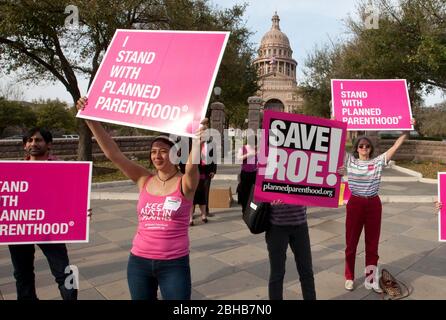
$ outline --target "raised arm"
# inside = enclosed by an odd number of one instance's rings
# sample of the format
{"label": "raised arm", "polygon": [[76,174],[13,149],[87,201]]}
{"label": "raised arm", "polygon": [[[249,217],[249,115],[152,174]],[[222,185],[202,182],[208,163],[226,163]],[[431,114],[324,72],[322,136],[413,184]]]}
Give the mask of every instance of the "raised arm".
{"label": "raised arm", "polygon": [[386,155],[386,161],[390,161],[390,160],[398,149],[403,143],[407,138],[409,136],[409,132],[407,131],[405,132],[403,132],[403,133],[395,142],[392,147],[387,150]]}
{"label": "raised arm", "polygon": [[255,156],[256,154],[255,150],[250,149],[242,147],[239,151],[237,155],[237,159],[240,161],[244,161],[245,160],[249,157],[251,156]]}
{"label": "raised arm", "polygon": [[[141,189],[147,176],[152,175],[147,169],[135,162],[130,160],[123,154],[114,140],[109,135],[103,127],[101,123],[96,121],[85,120],[88,126],[92,132],[98,144],[105,155],[105,156],[117,166],[123,174],[135,182],[138,186]],[[79,111],[85,108],[87,104],[87,100],[85,97],[78,100],[76,106]]]}
{"label": "raised arm", "polygon": [[[400,137],[396,140],[394,144],[386,153],[386,161],[390,161],[390,160],[398,149],[404,142],[409,136],[410,131],[404,131]],[[411,124],[414,125],[415,125],[415,119],[412,119]]]}
{"label": "raised arm", "polygon": [[186,198],[193,199],[195,192],[199,182],[199,173],[198,164],[200,163],[201,151],[201,144],[204,143],[204,139],[202,139],[203,134],[208,127],[208,119],[204,119],[201,123],[201,127],[196,134],[196,137],[192,141],[192,145],[187,162],[185,166],[185,173],[183,177],[182,182],[183,192]]}

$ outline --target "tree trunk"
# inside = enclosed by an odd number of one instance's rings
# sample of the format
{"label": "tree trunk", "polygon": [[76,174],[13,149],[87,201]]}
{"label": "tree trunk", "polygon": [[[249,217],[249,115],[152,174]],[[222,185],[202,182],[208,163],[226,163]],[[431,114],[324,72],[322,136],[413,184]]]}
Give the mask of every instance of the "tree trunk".
{"label": "tree trunk", "polygon": [[79,142],[78,146],[77,157],[78,161],[91,161],[93,160],[92,153],[92,136],[91,132],[83,119],[77,119],[78,128],[79,136]]}
{"label": "tree trunk", "polygon": [[[92,152],[92,136],[91,132],[86,124],[84,119],[76,118],[76,124],[79,135],[79,140],[77,154],[77,161],[93,161]],[[72,94],[75,106],[77,101],[80,97],[80,93],[78,94]],[[76,107],[74,107],[76,110],[77,113]]]}

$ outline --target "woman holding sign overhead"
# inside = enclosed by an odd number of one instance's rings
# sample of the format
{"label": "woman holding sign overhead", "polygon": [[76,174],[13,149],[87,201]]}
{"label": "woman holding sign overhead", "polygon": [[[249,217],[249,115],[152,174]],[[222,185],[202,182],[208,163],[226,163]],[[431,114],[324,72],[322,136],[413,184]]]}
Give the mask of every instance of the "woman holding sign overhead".
{"label": "woman holding sign overhead", "polygon": [[[137,208],[137,212],[139,223],[130,254],[127,271],[128,281],[131,296],[133,300],[157,300],[158,285],[164,300],[189,300],[191,293],[191,279],[189,259],[189,239],[188,235],[189,217],[195,192],[199,181],[198,166],[200,155],[200,144],[202,140],[202,135],[207,126],[207,119],[205,119],[193,140],[192,149],[187,161],[184,176],[169,157],[172,148],[176,148],[175,143],[166,136],[159,136],[154,139],[150,147],[150,160],[155,168],[154,173],[127,158],[120,150],[118,146],[103,128],[100,122],[86,120],[86,123],[94,135],[100,147],[108,159],[112,161],[123,173],[137,184],[140,192]],[[82,111],[87,105],[87,98],[80,98],[77,103],[77,109]]]}
{"label": "woman holding sign overhead", "polygon": [[345,289],[350,291],[354,289],[355,268],[356,250],[363,227],[365,236],[366,279],[365,284],[366,289],[372,289],[376,292],[382,292],[378,280],[377,264],[379,259],[378,252],[378,247],[380,234],[382,209],[381,201],[378,195],[383,167],[384,167],[407,138],[409,132],[404,132],[395,142],[391,148],[378,156],[374,157],[374,147],[371,140],[365,136],[359,137],[354,144],[352,154],[347,154],[344,163],[344,167],[339,170],[339,174],[344,174],[346,169],[348,176],[348,181],[351,192],[351,196],[348,202],[346,210],[346,238],[345,261]]}

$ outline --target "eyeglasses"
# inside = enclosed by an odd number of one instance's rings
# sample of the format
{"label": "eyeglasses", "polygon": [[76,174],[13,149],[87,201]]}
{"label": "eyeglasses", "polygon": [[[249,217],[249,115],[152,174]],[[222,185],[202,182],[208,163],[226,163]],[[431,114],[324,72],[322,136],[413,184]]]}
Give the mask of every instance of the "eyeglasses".
{"label": "eyeglasses", "polygon": [[358,148],[362,149],[366,148],[364,149],[370,149],[370,145],[366,144],[368,145],[359,144],[361,145],[358,145]]}

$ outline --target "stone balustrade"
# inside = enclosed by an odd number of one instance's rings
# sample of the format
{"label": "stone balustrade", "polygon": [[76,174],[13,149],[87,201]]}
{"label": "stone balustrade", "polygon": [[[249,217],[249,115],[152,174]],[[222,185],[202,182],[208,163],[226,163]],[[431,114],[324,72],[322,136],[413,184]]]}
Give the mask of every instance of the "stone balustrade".
{"label": "stone balustrade", "polygon": [[[146,159],[149,155],[149,147],[154,137],[152,136],[123,136],[121,137],[113,137],[113,138],[124,153],[129,156],[135,156],[139,158],[145,157]],[[63,160],[75,160],[77,156],[78,139],[54,139],[52,154]],[[0,140],[0,159],[7,160],[11,160],[22,159],[24,156],[22,141],[16,140]],[[93,158],[96,160],[102,160],[106,158],[97,144],[95,139],[93,137]]]}
{"label": "stone balustrade", "polygon": [[[413,140],[406,140],[403,144],[399,149],[394,156],[392,160],[397,160],[422,161],[438,161],[446,164],[446,141],[435,141]],[[391,139],[380,139],[379,146],[377,151],[374,155],[384,152],[390,148],[393,144],[395,140]]]}
{"label": "stone balustrade", "polygon": [[[446,141],[440,141],[408,140],[403,144],[395,155],[393,160],[438,161],[446,163]],[[113,138],[117,143],[122,151],[129,156],[135,156],[139,158],[147,158],[149,155],[149,146],[154,137],[152,136],[124,136]],[[74,139],[54,139],[52,153],[61,159],[68,160],[76,160],[77,150],[78,140]],[[22,142],[18,140],[10,141],[0,140],[0,159],[9,160],[22,159],[24,155]],[[391,147],[395,140],[389,139],[381,139],[375,154],[379,154]],[[105,157],[93,137],[93,159],[102,161]]]}

